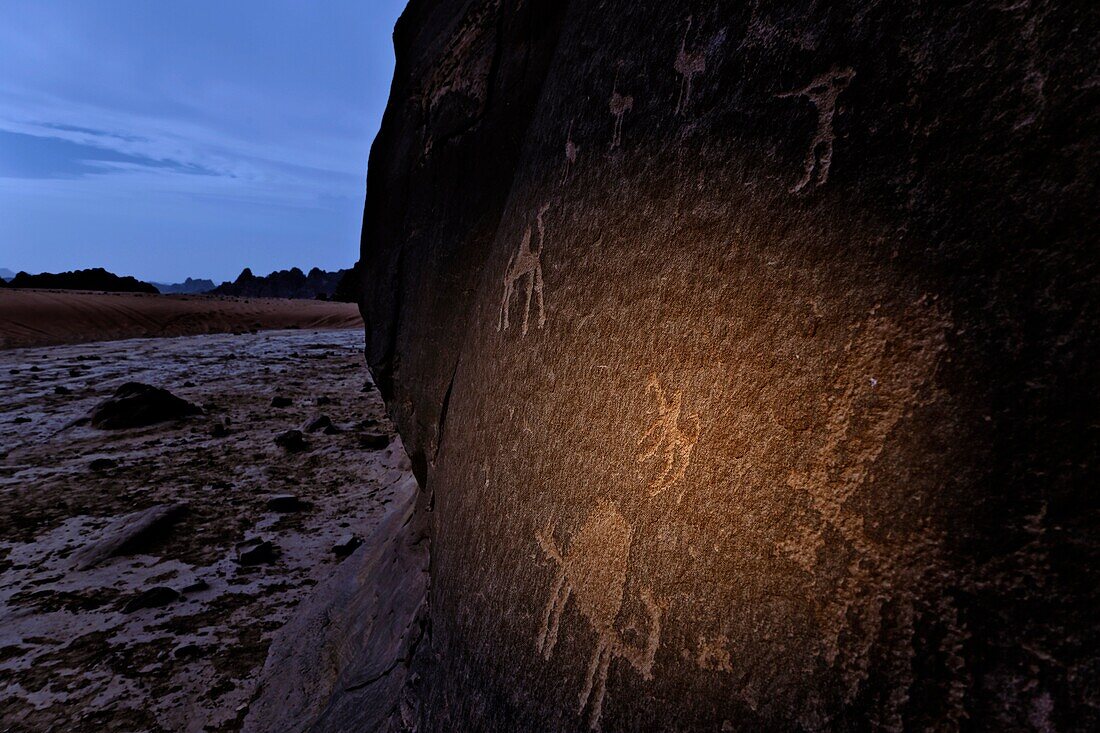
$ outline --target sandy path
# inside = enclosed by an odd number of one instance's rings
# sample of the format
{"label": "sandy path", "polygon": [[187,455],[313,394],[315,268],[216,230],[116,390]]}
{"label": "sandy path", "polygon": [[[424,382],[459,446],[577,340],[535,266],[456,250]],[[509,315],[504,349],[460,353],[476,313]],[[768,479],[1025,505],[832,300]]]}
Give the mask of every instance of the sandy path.
{"label": "sandy path", "polygon": [[0,349],[125,339],[224,333],[237,333],[273,329],[340,329],[361,327],[361,319],[356,305],[318,301],[179,295],[160,295],[66,291],[0,289]]}
{"label": "sandy path", "polygon": [[[392,432],[376,391],[363,392],[362,330],[296,331],[109,342],[0,352],[0,557],[0,731],[234,731],[240,728],[272,635],[313,587],[340,567],[332,545],[348,532],[367,537],[397,485],[409,472],[399,439],[382,449],[366,447],[366,436]],[[64,427],[124,382],[134,379],[161,386],[205,407],[207,415],[181,422],[117,432]],[[151,545],[88,570],[73,570],[71,556],[114,517],[164,502],[187,501],[190,513]],[[273,443],[273,436],[323,411],[343,430],[336,434],[312,433],[310,452],[289,455]],[[123,613],[124,604],[153,585],[181,589],[201,579],[210,586],[161,607]],[[276,561],[247,568],[238,563],[236,545],[253,537],[271,541],[280,550]],[[268,498],[288,492],[311,504],[306,511],[278,514],[267,507]],[[210,424],[228,418],[231,433],[219,439],[209,435]],[[117,467],[95,472],[88,464],[99,456],[117,461]],[[270,407],[276,393],[294,400],[288,409]]]}

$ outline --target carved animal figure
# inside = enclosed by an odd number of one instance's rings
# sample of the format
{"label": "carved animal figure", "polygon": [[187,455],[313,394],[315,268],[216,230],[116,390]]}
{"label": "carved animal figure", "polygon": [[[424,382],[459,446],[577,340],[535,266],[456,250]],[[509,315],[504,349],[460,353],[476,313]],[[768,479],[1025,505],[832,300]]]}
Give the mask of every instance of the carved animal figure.
{"label": "carved animal figure", "polygon": [[536,305],[538,313],[537,325],[540,329],[545,325],[545,317],[542,268],[540,259],[545,235],[543,217],[549,207],[547,203],[537,213],[538,243],[533,249],[531,245],[532,233],[530,225],[526,229],[519,250],[510,257],[504,280],[504,290],[497,330],[507,330],[510,324],[509,315],[510,302],[517,280],[527,277],[521,332],[523,336],[527,334],[532,295],[536,295]]}
{"label": "carved animal figure", "polygon": [[793,194],[799,192],[816,177],[815,187],[822,185],[827,181],[832,158],[835,135],[833,123],[838,95],[847,88],[855,74],[851,68],[839,69],[835,68],[815,78],[804,88],[776,95],[778,98],[805,97],[814,105],[818,113],[818,122],[816,131],[806,155],[803,176],[790,190]]}
{"label": "carved animal figure", "polygon": [[591,698],[589,724],[591,729],[597,729],[601,715],[610,663],[615,659],[625,659],[644,680],[652,679],[652,669],[659,644],[661,610],[647,589],[640,590],[639,596],[649,615],[646,641],[643,647],[634,647],[625,642],[615,627],[622,605],[633,530],[612,502],[598,499],[597,505],[577,532],[564,552],[554,543],[551,526],[536,535],[536,540],[548,559],[559,567],[535,647],[546,659],[550,659],[558,634],[561,616],[571,597],[575,598],[578,610],[598,636],[596,648],[587,670],[586,681],[579,695],[578,713],[582,713]]}
{"label": "carved animal figure", "polygon": [[706,70],[706,56],[700,52],[688,52],[686,47],[687,39],[693,23],[693,19],[690,15],[687,20],[687,27],[673,68],[682,76],[681,88],[675,114],[685,114],[690,100],[694,76]]}
{"label": "carved animal figure", "polygon": [[632,96],[625,96],[620,94],[617,89],[618,72],[616,72],[612,95],[610,99],[609,106],[610,112],[615,118],[613,138],[610,148],[614,150],[621,142],[623,119],[626,113],[632,110],[634,101]]}
{"label": "carved animal figure", "polygon": [[[636,457],[640,464],[658,456],[664,463],[660,473],[649,486],[650,497],[659,495],[682,479],[689,465],[691,454],[700,434],[700,416],[694,415],[690,416],[696,426],[691,434],[685,433],[680,426],[680,416],[682,408],[682,391],[677,389],[668,400],[655,373],[646,385],[646,395],[653,393],[657,399],[657,417],[639,441],[639,447],[649,446]],[[683,499],[682,489],[677,498],[677,504]]]}
{"label": "carved animal figure", "polygon": [[572,137],[573,121],[571,121],[569,127],[567,135],[567,140],[565,146],[565,153],[566,161],[562,178],[563,184],[567,178],[572,166],[575,162],[580,148],[575,143]]}

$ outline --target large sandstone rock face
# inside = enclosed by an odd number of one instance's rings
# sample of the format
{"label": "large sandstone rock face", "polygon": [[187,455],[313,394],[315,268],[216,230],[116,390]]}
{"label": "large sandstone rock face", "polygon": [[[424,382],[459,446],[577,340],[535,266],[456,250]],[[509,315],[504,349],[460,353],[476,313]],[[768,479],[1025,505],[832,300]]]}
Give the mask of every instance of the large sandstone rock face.
{"label": "large sandstone rock face", "polygon": [[427,624],[390,724],[430,730],[1085,730],[1099,726],[1097,468],[1097,104],[1100,93],[1098,12],[1084,3],[652,2],[641,0],[413,0],[396,29],[397,70],[387,113],[371,157],[362,252],[369,362],[410,452],[421,490],[412,526],[430,546]]}

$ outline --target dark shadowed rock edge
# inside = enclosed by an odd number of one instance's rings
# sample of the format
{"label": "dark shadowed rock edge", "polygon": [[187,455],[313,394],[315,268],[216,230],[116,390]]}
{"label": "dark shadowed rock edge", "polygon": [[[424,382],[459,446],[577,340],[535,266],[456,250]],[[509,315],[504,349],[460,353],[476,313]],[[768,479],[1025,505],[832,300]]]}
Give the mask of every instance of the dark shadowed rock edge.
{"label": "dark shadowed rock edge", "polygon": [[[1089,730],[1099,727],[1097,472],[1098,354],[1097,190],[1100,10],[1082,3],[969,4],[665,2],[570,0],[413,0],[394,32],[397,66],[389,104],[371,155],[361,259],[368,362],[409,452],[421,489],[408,533],[425,533],[431,568],[423,637],[412,655],[388,653],[386,704],[360,706],[356,686],[332,683],[375,667],[376,648],[337,628],[322,647],[342,650],[322,670],[302,662],[310,702],[294,705],[302,729],[537,730],[861,730],[878,729]],[[341,572],[348,596],[378,580]]]}
{"label": "dark shadowed rock edge", "polygon": [[417,487],[411,476],[397,486],[390,508],[366,543],[355,549],[330,578],[321,584],[273,639],[256,697],[249,710],[244,730],[253,733],[310,731],[318,728],[328,730],[381,730],[401,717],[401,693],[407,680],[407,664],[423,634],[425,593],[427,580],[427,546],[411,530]]}

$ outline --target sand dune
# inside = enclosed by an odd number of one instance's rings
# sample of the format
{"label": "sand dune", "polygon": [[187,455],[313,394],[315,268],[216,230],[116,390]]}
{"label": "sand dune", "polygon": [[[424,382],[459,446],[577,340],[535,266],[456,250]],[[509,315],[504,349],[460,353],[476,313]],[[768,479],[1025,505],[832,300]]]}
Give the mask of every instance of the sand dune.
{"label": "sand dune", "polygon": [[323,329],[356,327],[362,322],[355,304],[315,301],[183,295],[159,295],[38,290],[0,290],[0,349],[148,337],[178,336],[294,328]]}

